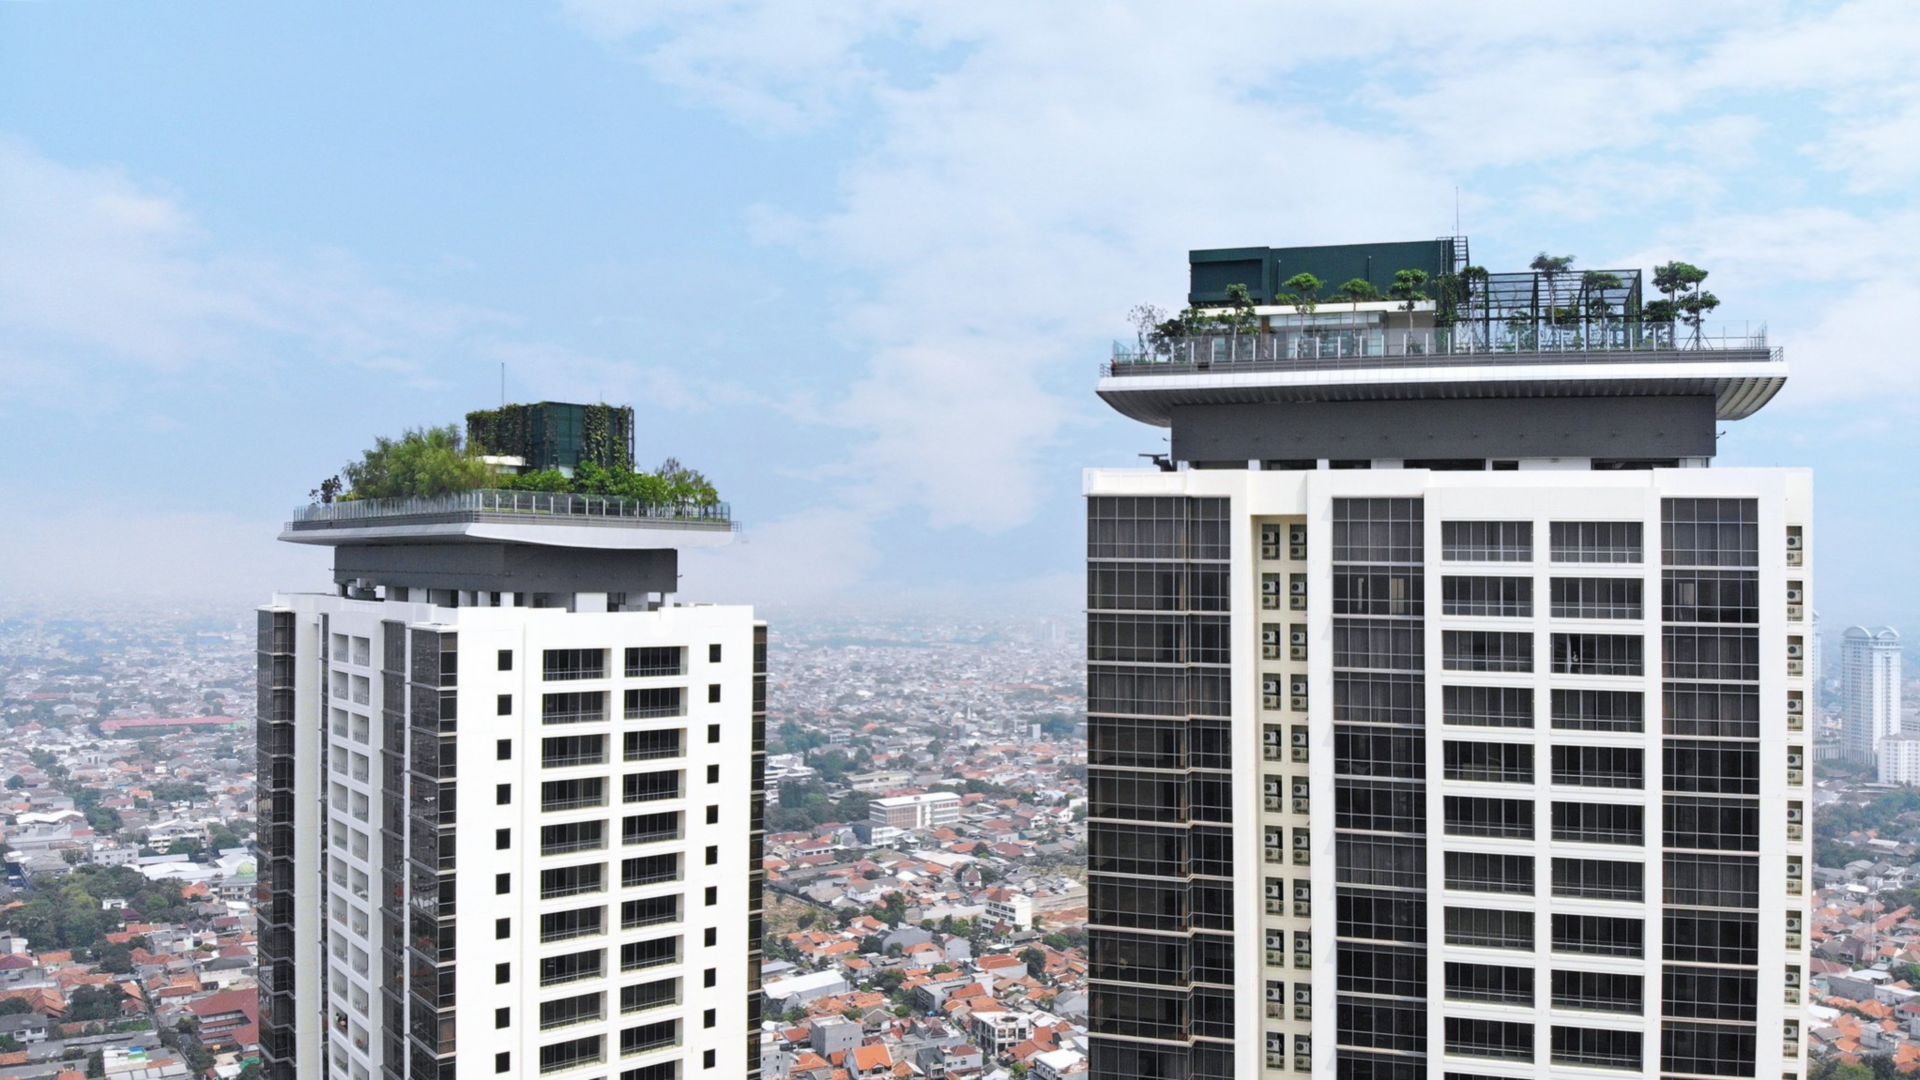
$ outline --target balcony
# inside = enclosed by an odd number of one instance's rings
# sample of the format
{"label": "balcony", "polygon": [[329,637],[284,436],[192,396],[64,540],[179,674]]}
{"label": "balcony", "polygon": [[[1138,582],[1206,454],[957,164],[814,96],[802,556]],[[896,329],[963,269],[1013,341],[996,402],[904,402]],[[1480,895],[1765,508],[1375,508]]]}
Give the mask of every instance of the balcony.
{"label": "balcony", "polygon": [[317,532],[358,527],[476,523],[524,524],[550,522],[591,527],[657,525],[728,532],[734,528],[729,505],[653,505],[622,498],[539,492],[482,489],[427,497],[352,500],[313,504],[296,509],[287,526],[288,533]]}

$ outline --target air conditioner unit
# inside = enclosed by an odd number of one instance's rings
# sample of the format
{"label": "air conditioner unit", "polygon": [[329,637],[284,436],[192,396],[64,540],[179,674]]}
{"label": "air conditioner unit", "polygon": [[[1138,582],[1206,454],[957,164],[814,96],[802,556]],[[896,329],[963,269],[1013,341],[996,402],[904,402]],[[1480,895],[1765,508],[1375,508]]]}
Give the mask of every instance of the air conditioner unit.
{"label": "air conditioner unit", "polygon": [[1800,973],[1798,968],[1788,968],[1786,972],[1785,981],[1785,985],[1789,987],[1796,987],[1800,985]]}
{"label": "air conditioner unit", "polygon": [[1262,525],[1261,530],[1261,544],[1277,546],[1280,542],[1280,528],[1276,525]]}
{"label": "air conditioner unit", "polygon": [[1292,733],[1291,742],[1294,747],[1305,747],[1309,745],[1309,741],[1308,732],[1304,729],[1295,729]]}
{"label": "air conditioner unit", "polygon": [[[1293,836],[1293,848],[1297,850],[1304,850],[1310,848],[1311,843],[1309,834],[1300,831],[1296,831]],[[1794,876],[1798,871],[1791,873],[1790,876]]]}
{"label": "air conditioner unit", "polygon": [[1310,789],[1308,782],[1296,780],[1292,785],[1291,792],[1292,796],[1296,798],[1303,798],[1308,797]]}
{"label": "air conditioner unit", "polygon": [[1273,984],[1271,983],[1266,986],[1266,1001],[1277,1003],[1284,1001],[1284,986],[1281,984]]}
{"label": "air conditioner unit", "polygon": [[1275,645],[1279,644],[1279,636],[1280,632],[1277,627],[1270,627],[1262,629],[1262,643],[1265,645]]}
{"label": "air conditioner unit", "polygon": [[1269,778],[1263,781],[1263,790],[1266,795],[1272,797],[1278,796],[1281,792],[1281,783],[1278,779]]}
{"label": "air conditioner unit", "polygon": [[1289,543],[1293,545],[1305,545],[1307,541],[1307,527],[1303,524],[1294,524],[1289,526]]}
{"label": "air conditioner unit", "polygon": [[1303,985],[1295,987],[1294,996],[1294,1001],[1298,1004],[1311,1004],[1311,987]]}
{"label": "air conditioner unit", "polygon": [[1263,730],[1262,735],[1263,744],[1269,746],[1277,746],[1281,744],[1280,732],[1276,729],[1269,728]]}
{"label": "air conditioner unit", "polygon": [[1801,929],[1801,917],[1797,914],[1789,913],[1786,918],[1786,930],[1790,933],[1798,933]]}
{"label": "air conditioner unit", "polygon": [[1789,751],[1787,755],[1787,764],[1789,768],[1800,768],[1803,764],[1803,755],[1797,751]]}
{"label": "air conditioner unit", "polygon": [[1276,696],[1281,693],[1280,684],[1280,680],[1276,678],[1271,678],[1262,680],[1262,694],[1268,696]]}
{"label": "air conditioner unit", "polygon": [[1277,578],[1271,577],[1265,577],[1262,581],[1262,593],[1269,595],[1277,595],[1279,591],[1279,582]]}
{"label": "air conditioner unit", "polygon": [[1790,823],[1800,823],[1803,819],[1803,810],[1798,806],[1790,806],[1787,811],[1787,821]]}
{"label": "air conditioner unit", "polygon": [[1294,891],[1294,899],[1304,901],[1310,900],[1310,885],[1306,884],[1296,884]]}
{"label": "air conditioner unit", "polygon": [[1290,584],[1289,592],[1295,596],[1304,596],[1307,592],[1307,582],[1303,579],[1295,579]]}
{"label": "air conditioner unit", "polygon": [[1799,879],[1802,875],[1802,865],[1796,861],[1789,861],[1786,870],[1786,876],[1790,879]]}
{"label": "air conditioner unit", "polygon": [[1309,711],[1309,697],[1302,695],[1297,695],[1292,697],[1290,703],[1291,711],[1300,712],[1305,712]]}
{"label": "air conditioner unit", "polygon": [[1802,699],[1796,696],[1788,698],[1787,707],[1787,713],[1797,715],[1803,712],[1804,704]]}
{"label": "air conditioner unit", "polygon": [[1291,693],[1295,695],[1304,695],[1308,693],[1308,683],[1306,679],[1302,678],[1294,678],[1291,683]]}
{"label": "air conditioner unit", "polygon": [[1307,557],[1307,549],[1305,545],[1300,544],[1289,546],[1289,556],[1292,560],[1299,561],[1305,561]]}
{"label": "air conditioner unit", "polygon": [[1264,846],[1269,849],[1278,850],[1283,846],[1280,841],[1280,837],[1279,833],[1273,831],[1269,831],[1264,834]]}
{"label": "air conditioner unit", "polygon": [[1289,644],[1296,646],[1303,647],[1308,644],[1308,635],[1306,630],[1302,629],[1295,629],[1290,632],[1289,637]]}
{"label": "air conditioner unit", "polygon": [[1789,658],[1798,659],[1802,657],[1803,653],[1803,647],[1799,641],[1790,641],[1786,648],[1786,654]]}
{"label": "air conditioner unit", "polygon": [[1797,532],[1789,532],[1786,539],[1786,546],[1788,550],[1792,551],[1801,550],[1803,543],[1803,539],[1801,534]]}
{"label": "air conditioner unit", "polygon": [[1280,548],[1277,544],[1267,544],[1263,543],[1261,547],[1261,558],[1269,560],[1278,560]]}
{"label": "air conditioner unit", "polygon": [[1292,811],[1297,814],[1306,814],[1310,813],[1310,800],[1306,798],[1297,797],[1292,800]]}
{"label": "air conditioner unit", "polygon": [[1803,594],[1803,589],[1796,587],[1790,587],[1787,591],[1787,595],[1786,599],[1789,604],[1798,604],[1802,602]]}
{"label": "air conditioner unit", "polygon": [[1277,880],[1270,880],[1265,883],[1265,898],[1272,900],[1283,899],[1284,887],[1284,882]]}

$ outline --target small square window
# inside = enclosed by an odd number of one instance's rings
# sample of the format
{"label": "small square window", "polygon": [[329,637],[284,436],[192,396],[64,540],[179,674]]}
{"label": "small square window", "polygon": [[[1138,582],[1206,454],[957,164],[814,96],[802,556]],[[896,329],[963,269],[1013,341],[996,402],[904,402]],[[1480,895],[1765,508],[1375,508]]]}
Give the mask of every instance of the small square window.
{"label": "small square window", "polygon": [[704,933],[704,943],[706,947],[713,947],[717,945],[717,928],[713,927],[706,927]]}
{"label": "small square window", "polygon": [[719,823],[719,811],[720,809],[718,805],[709,805],[706,809],[706,824],[713,825]]}
{"label": "small square window", "polygon": [[717,1010],[711,1008],[704,1010],[703,1017],[703,1026],[706,1028],[712,1028],[716,1026],[717,1018]]}
{"label": "small square window", "polygon": [[708,1049],[703,1052],[703,1069],[712,1070],[716,1065],[716,1051],[712,1049]]}
{"label": "small square window", "polygon": [[496,1029],[504,1029],[509,1027],[511,1022],[511,1009],[508,1007],[497,1007],[495,1010],[495,1023]]}
{"label": "small square window", "polygon": [[718,764],[711,764],[707,766],[707,783],[719,783],[720,769]]}
{"label": "small square window", "polygon": [[717,906],[717,886],[710,886],[705,887],[704,900],[706,906]]}
{"label": "small square window", "polygon": [[506,850],[510,848],[511,844],[511,833],[509,828],[500,828],[496,830],[496,850]]}
{"label": "small square window", "polygon": [[709,684],[708,689],[708,703],[719,703],[721,700],[721,684]]}
{"label": "small square window", "polygon": [[719,743],[721,740],[721,728],[719,724],[709,724],[707,728],[707,737],[709,743]]}
{"label": "small square window", "polygon": [[496,873],[496,895],[507,895],[511,890],[511,877],[509,873]]}
{"label": "small square window", "polygon": [[500,739],[496,741],[496,754],[497,760],[506,761],[512,759],[512,752],[513,742],[509,739]]}
{"label": "small square window", "polygon": [[496,716],[510,716],[512,712],[513,695],[509,694],[498,694],[496,700]]}
{"label": "small square window", "polygon": [[496,784],[496,799],[497,805],[507,805],[511,803],[511,784],[507,783]]}
{"label": "small square window", "polygon": [[510,981],[511,966],[509,962],[500,962],[495,964],[495,978],[496,984],[504,984]]}
{"label": "small square window", "polygon": [[709,644],[708,657],[710,663],[717,663],[721,662],[722,656],[722,646],[718,643]]}
{"label": "small square window", "polygon": [[508,939],[511,935],[511,925],[510,918],[504,917],[496,918],[496,924],[495,931],[497,940],[503,940]]}
{"label": "small square window", "polygon": [[709,968],[704,970],[703,981],[704,988],[712,988],[717,986],[717,970],[713,968]]}
{"label": "small square window", "polygon": [[504,1051],[495,1053],[494,1058],[495,1073],[500,1074],[504,1074],[510,1072],[511,1068],[510,1063],[511,1057],[509,1052]]}
{"label": "small square window", "polygon": [[513,651],[505,648],[497,651],[497,669],[500,671],[509,671],[513,670]]}
{"label": "small square window", "polygon": [[718,864],[719,856],[717,845],[708,845],[706,848],[706,864],[711,866]]}

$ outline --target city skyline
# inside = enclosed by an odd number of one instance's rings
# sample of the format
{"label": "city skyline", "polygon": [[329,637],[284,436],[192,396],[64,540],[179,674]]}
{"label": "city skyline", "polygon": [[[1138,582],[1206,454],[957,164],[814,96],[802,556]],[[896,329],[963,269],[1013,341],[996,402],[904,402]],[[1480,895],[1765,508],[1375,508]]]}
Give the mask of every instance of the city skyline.
{"label": "city skyline", "polygon": [[[1191,19],[1130,13],[1096,20],[999,8],[932,14],[874,4],[816,24],[755,4],[697,13],[581,2],[545,10],[386,13],[379,24],[251,12],[199,13],[186,23],[135,8],[107,20],[77,5],[10,5],[1,15],[0,116],[0,413],[31,450],[0,465],[0,481],[31,505],[0,540],[0,591],[26,599],[82,574],[100,593],[256,598],[264,588],[325,580],[321,563],[252,542],[376,436],[498,403],[503,362],[508,398],[633,402],[643,464],[672,455],[706,471],[746,512],[737,566],[691,565],[689,587],[788,608],[1076,611],[1081,524],[1068,508],[1083,464],[1123,465],[1163,444],[1102,411],[1086,391],[1133,303],[1180,304],[1179,258],[1192,247],[1471,233],[1482,265],[1516,269],[1542,249],[1590,267],[1703,264],[1732,326],[1765,322],[1802,372],[1776,404],[1721,439],[1721,464],[1821,469],[1824,626],[1912,624],[1920,583],[1874,569],[1916,526],[1907,464],[1920,455],[1920,427],[1906,422],[1919,370],[1901,359],[1895,264],[1920,236],[1914,159],[1898,132],[1914,101],[1912,12],[1896,4],[1710,6],[1681,28],[1646,4],[1609,23],[1617,48],[1594,50],[1579,23],[1548,10],[1513,13],[1239,13],[1246,30],[1224,43]],[[1167,130],[1198,143],[1236,135],[1233,175],[1160,147]],[[1549,88],[1518,102],[1500,86]]]}

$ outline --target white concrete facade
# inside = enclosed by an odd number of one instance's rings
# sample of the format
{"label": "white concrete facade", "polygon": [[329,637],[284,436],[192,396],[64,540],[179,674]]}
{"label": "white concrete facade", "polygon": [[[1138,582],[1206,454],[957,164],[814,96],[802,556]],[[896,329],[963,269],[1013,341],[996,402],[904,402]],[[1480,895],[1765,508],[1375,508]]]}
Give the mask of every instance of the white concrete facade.
{"label": "white concrete facade", "polygon": [[[291,615],[294,631],[294,999],[299,1007],[292,1050],[293,1076],[372,1080],[430,1063],[440,1076],[741,1078],[759,1066],[749,1061],[751,892],[756,626],[751,608],[700,605],[617,611],[482,605],[460,606],[286,593],[263,611]],[[458,789],[457,803],[438,803],[439,840],[421,830],[421,691],[437,699],[440,790]],[[600,655],[595,677],[551,677],[544,658],[559,652]],[[553,963],[562,956],[597,958],[597,973],[565,979]],[[676,659],[629,675],[627,650]],[[418,680],[428,642],[458,667],[426,660],[439,683]],[[404,882],[401,896],[383,896],[383,855]],[[383,992],[406,977],[399,1018],[383,1002]],[[420,895],[421,886],[437,853],[439,897]],[[422,1054],[421,1032],[436,1034],[449,1055]],[[436,1019],[420,1007],[436,986],[444,1010]],[[569,783],[598,794],[570,797],[555,786]],[[597,712],[566,695],[594,695]],[[399,676],[385,670],[397,647]]]}
{"label": "white concrete facade", "polygon": [[[1665,873],[1674,858],[1663,810],[1703,789],[1676,759],[1664,695],[1674,663],[1664,620],[1663,508],[1666,500],[1738,500],[1757,512],[1757,552],[1742,568],[1757,577],[1757,654],[1747,658],[1757,689],[1757,739],[1742,739],[1743,777],[1724,801],[1729,813],[1757,815],[1757,828],[1723,848],[1754,857],[1753,903],[1736,905],[1759,929],[1749,965],[1756,998],[1726,1030],[1752,1047],[1754,1077],[1805,1078],[1806,925],[1811,872],[1810,673],[1789,661],[1809,633],[1812,596],[1811,478],[1807,470],[1693,468],[1590,472],[1523,460],[1516,471],[1413,471],[1385,461],[1363,469],[1088,470],[1086,496],[1227,500],[1231,546],[1229,587],[1233,761],[1232,773],[1235,1078],[1336,1077],[1343,1052],[1380,1050],[1343,1041],[1335,1005],[1343,996],[1336,900],[1350,884],[1336,879],[1336,790],[1336,651],[1334,517],[1336,500],[1418,499],[1424,608],[1419,625],[1424,723],[1422,821],[1424,995],[1410,1020],[1425,1045],[1424,1075],[1520,1078],[1663,1074],[1663,1064],[1663,976],[1667,967]],[[1555,522],[1636,524],[1641,555],[1619,561],[1557,560],[1549,543]],[[1555,859],[1637,864],[1645,880],[1638,899],[1581,899],[1556,889]],[[1480,562],[1445,556],[1444,522],[1523,522],[1531,538],[1525,556]],[[1556,840],[1556,803],[1638,807],[1639,843]],[[1551,972],[1593,972],[1639,979],[1636,1011],[1600,1011],[1556,1005]],[[1522,912],[1534,928],[1527,948],[1486,948],[1450,943],[1449,910]],[[1459,669],[1448,662],[1451,632],[1517,635],[1530,641],[1530,662],[1510,670]],[[1522,725],[1452,723],[1445,688],[1521,690],[1530,703]],[[1640,1060],[1606,1069],[1559,1060],[1556,1030],[1638,1033]],[[1640,935],[1638,945],[1609,956],[1557,947],[1553,916],[1612,918]],[[1452,888],[1448,855],[1523,859],[1532,877],[1521,891]],[[1556,720],[1555,690],[1632,696],[1641,704],[1637,720],[1584,727]],[[1525,579],[1525,612],[1491,615],[1445,599],[1448,578]],[[1530,1004],[1498,1003],[1449,990],[1449,964],[1523,971]],[[1531,1044],[1519,1056],[1489,1056],[1450,1046],[1450,1019],[1523,1025]],[[1555,613],[1556,580],[1630,581],[1634,602],[1580,617]],[[1557,752],[1620,751],[1643,764],[1642,783],[1597,787],[1575,771],[1554,769]],[[1574,634],[1639,639],[1631,673],[1586,673],[1578,657],[1556,672]],[[1463,779],[1451,747],[1487,743],[1523,748],[1530,766],[1509,780]],[[1513,808],[1525,818],[1490,836],[1449,824],[1456,799]]]}
{"label": "white concrete facade", "polygon": [[1844,740],[1849,758],[1862,763],[1875,763],[1882,740],[1902,732],[1902,643],[1899,634],[1889,626],[1874,630],[1856,625],[1846,630],[1842,637],[1842,716]]}

